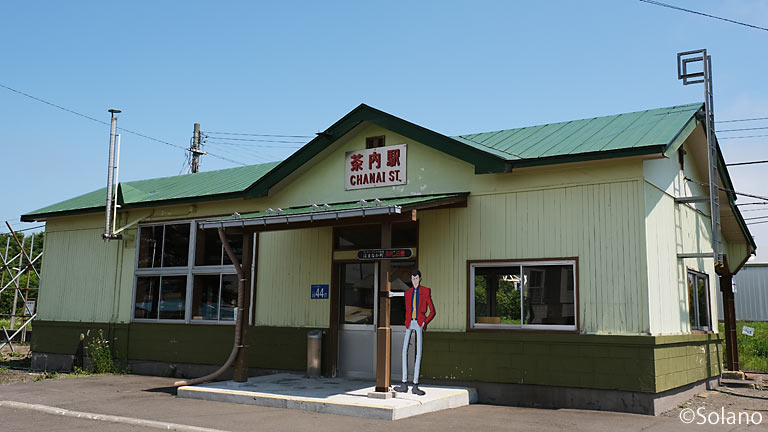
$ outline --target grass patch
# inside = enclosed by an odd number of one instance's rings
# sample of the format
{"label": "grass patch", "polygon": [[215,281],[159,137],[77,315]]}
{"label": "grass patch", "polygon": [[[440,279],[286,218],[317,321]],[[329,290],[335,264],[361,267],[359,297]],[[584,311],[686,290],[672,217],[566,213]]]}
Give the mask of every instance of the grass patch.
{"label": "grass patch", "polygon": [[[736,325],[739,360],[739,368],[744,371],[763,372],[768,373],[768,322],[751,322],[737,321]],[[748,336],[742,333],[742,330],[745,325],[754,329],[754,336]],[[720,322],[719,327],[721,334],[725,334],[724,324]],[[726,362],[725,351],[723,348],[723,361]]]}

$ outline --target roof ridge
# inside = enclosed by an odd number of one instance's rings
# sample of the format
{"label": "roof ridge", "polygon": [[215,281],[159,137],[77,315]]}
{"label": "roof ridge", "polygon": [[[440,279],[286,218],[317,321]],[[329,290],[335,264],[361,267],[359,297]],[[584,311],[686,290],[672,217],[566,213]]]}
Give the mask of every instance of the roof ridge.
{"label": "roof ridge", "polygon": [[652,108],[627,112],[605,115],[583,118],[573,119],[562,121],[558,121],[550,123],[544,123],[533,125],[529,125],[504,129],[476,132],[450,136],[453,137],[465,137],[470,135],[491,134],[513,130],[518,130],[528,128],[540,127],[560,124],[564,124],[581,121],[610,117],[654,111],[661,110],[695,106],[703,104],[705,102],[694,102],[685,104],[662,107]]}
{"label": "roof ridge", "polygon": [[120,182],[121,185],[124,184],[130,185],[131,183],[135,183],[148,181],[163,180],[175,178],[189,178],[194,175],[202,175],[226,172],[227,171],[241,170],[242,169],[259,167],[271,164],[276,164],[282,161],[274,161],[258,164],[254,164],[235,167],[225,168],[214,170],[200,172],[161,177],[155,177],[135,180]]}

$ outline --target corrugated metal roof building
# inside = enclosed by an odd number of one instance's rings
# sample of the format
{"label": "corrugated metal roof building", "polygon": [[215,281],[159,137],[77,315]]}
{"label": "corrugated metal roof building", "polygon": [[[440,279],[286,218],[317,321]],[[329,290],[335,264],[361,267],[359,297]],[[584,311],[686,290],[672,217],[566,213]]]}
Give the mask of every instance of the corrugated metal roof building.
{"label": "corrugated metal roof building", "polygon": [[[718,273],[736,273],[756,247],[730,192],[721,193],[721,223],[726,263],[716,270],[711,254],[708,204],[676,200],[707,194],[695,180],[707,179],[707,145],[700,115],[699,103],[545,125],[449,137],[365,105],[358,106],[282,162],[124,183],[117,187],[119,241],[102,242],[104,190],[99,190],[25,214],[22,221],[46,221],[46,252],[33,347],[35,366],[68,366],[82,333],[100,328],[109,335],[123,359],[140,373],[164,373],[170,365],[183,374],[198,375],[226,360],[235,321],[237,274],[218,238],[217,228],[227,229],[240,260],[254,263],[245,276],[253,295],[247,306],[248,366],[266,370],[304,370],[307,329],[324,329],[324,368],[325,374],[371,378],[377,363],[377,326],[391,320],[392,371],[397,381],[402,370],[399,359],[405,333],[406,302],[394,297],[386,314],[386,289],[407,291],[411,272],[420,268],[437,312],[425,336],[422,378],[435,382],[468,381],[480,390],[480,400],[540,406],[611,409],[651,413],[711,381],[720,372],[720,337],[712,318],[717,316]],[[733,189],[722,155],[718,160],[719,185]]]}
{"label": "corrugated metal roof building", "polygon": [[[768,321],[768,263],[748,263],[733,277],[734,287],[734,295],[736,319],[740,321]],[[718,316],[720,321],[723,321],[722,304],[722,293],[718,291]]]}

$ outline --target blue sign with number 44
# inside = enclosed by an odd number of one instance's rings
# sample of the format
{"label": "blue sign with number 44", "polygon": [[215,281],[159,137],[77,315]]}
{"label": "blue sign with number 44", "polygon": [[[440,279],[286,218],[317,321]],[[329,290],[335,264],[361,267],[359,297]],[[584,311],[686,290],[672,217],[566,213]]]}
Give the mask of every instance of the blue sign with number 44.
{"label": "blue sign with number 44", "polygon": [[325,284],[317,284],[315,285],[311,285],[311,299],[329,299],[329,285]]}

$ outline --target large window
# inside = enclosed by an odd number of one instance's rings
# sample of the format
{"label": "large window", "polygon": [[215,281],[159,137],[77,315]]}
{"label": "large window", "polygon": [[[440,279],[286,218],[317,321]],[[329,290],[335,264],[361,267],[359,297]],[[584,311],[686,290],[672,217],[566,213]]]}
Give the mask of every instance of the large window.
{"label": "large window", "polygon": [[[178,322],[234,322],[236,315],[237,289],[237,274],[220,241],[217,230],[196,229],[196,222],[189,221],[162,224],[142,225],[139,229],[133,319]],[[229,240],[235,253],[242,262],[242,235],[230,235]]]}
{"label": "large window", "polygon": [[687,277],[689,316],[691,330],[711,330],[709,299],[709,280],[706,274],[697,272],[692,270],[688,270]]}
{"label": "large window", "polygon": [[575,261],[571,260],[557,261],[499,262],[470,262],[470,327],[475,328],[511,328],[576,330]]}

